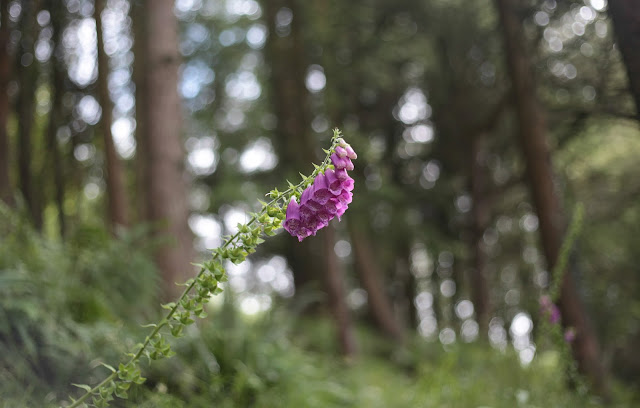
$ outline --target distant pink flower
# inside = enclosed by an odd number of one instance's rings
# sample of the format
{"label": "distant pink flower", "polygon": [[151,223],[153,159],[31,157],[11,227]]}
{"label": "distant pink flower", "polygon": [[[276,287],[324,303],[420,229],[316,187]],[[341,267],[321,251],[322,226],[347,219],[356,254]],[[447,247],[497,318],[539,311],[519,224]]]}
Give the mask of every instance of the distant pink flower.
{"label": "distant pink flower", "polygon": [[323,173],[318,174],[311,185],[306,188],[301,195],[299,204],[293,197],[288,205],[283,228],[300,241],[311,235],[315,235],[318,230],[328,225],[331,220],[336,217],[340,218],[348,208],[348,204],[352,201],[354,185],[354,181],[346,172],[354,169],[351,159],[356,159],[357,155],[348,144],[344,143],[338,146],[330,158],[335,169],[328,169]]}
{"label": "distant pink flower", "polygon": [[551,300],[549,296],[545,295],[540,297],[539,302],[541,307],[541,311],[544,315],[548,316],[550,323],[557,324],[560,320],[561,316],[560,312],[558,308]]}
{"label": "distant pink flower", "polygon": [[574,341],[576,337],[576,330],[572,327],[570,327],[565,331],[564,336],[564,340],[568,343],[570,343]]}

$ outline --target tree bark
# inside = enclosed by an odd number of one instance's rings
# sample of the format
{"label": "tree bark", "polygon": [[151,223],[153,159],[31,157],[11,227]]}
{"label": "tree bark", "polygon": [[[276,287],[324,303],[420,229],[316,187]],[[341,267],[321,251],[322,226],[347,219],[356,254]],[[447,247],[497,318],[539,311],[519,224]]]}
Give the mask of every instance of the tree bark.
{"label": "tree bark", "polygon": [[[53,31],[51,40],[53,44],[54,49],[51,60],[51,77],[52,101],[46,133],[47,146],[51,156],[47,161],[53,170],[53,183],[55,190],[55,201],[58,212],[58,220],[60,236],[65,237],[67,228],[66,223],[66,218],[64,210],[64,203],[65,187],[63,171],[64,161],[61,157],[57,139],[57,131],[63,115],[62,108],[62,96],[64,92],[65,82],[65,70],[63,57],[62,34],[64,26],[63,21],[64,17],[62,9],[57,7],[54,1],[50,1],[48,7],[51,17],[51,22]],[[43,179],[47,178],[47,170],[43,171]]]}
{"label": "tree bark", "polygon": [[156,256],[157,263],[162,273],[164,286],[165,297],[173,297],[180,290],[174,283],[184,281],[190,270],[190,262],[193,258],[192,234],[188,225],[188,206],[187,199],[188,183],[184,173],[183,159],[184,155],[181,140],[181,105],[177,87],[180,59],[178,51],[178,27],[171,0],[146,0],[143,16],[146,30],[143,40],[145,65],[142,69],[144,95],[138,121],[143,123],[145,144],[144,161],[148,193],[146,197],[149,221],[161,226],[159,233],[170,237],[175,241],[172,246],[159,250]]}
{"label": "tree bark", "polygon": [[[271,98],[274,112],[277,119],[275,144],[278,151],[282,153],[283,158],[282,163],[284,172],[291,175],[301,172],[315,160],[314,147],[310,140],[310,130],[311,114],[304,82],[305,76],[304,48],[299,25],[300,17],[292,2],[284,0],[262,1],[269,32],[265,48],[266,57],[271,68],[269,77]],[[309,261],[322,252],[314,240],[306,240],[301,243],[290,241],[289,262],[294,267],[294,281],[297,293],[301,293],[300,289],[317,281],[323,272],[319,263]],[[285,36],[278,35],[276,16],[281,7],[289,7],[294,14],[289,35]]]}
{"label": "tree bark", "polygon": [[637,51],[640,50],[640,3],[636,0],[609,0],[608,5],[609,13],[613,22],[614,30],[617,40],[618,47],[622,55],[628,76],[630,89],[636,104],[636,119],[640,121],[640,53]]}
{"label": "tree bark", "polygon": [[[310,133],[311,115],[308,92],[305,86],[307,63],[305,56],[305,45],[301,29],[302,25],[302,14],[297,7],[298,2],[287,0],[266,0],[262,2],[269,31],[265,52],[271,68],[270,74],[271,92],[275,114],[277,118],[277,149],[282,152],[287,166],[285,170],[294,174],[309,168],[311,163],[318,159],[316,154],[317,146]],[[354,354],[356,349],[349,309],[346,302],[342,281],[342,272],[338,269],[339,263],[334,251],[335,234],[329,225],[326,232],[320,233],[324,246],[323,251],[327,260],[326,265],[319,266],[310,261],[317,243],[312,240],[299,244],[292,240],[293,251],[298,252],[293,258],[306,259],[305,267],[294,270],[294,278],[297,289],[301,282],[308,282],[322,276],[325,280],[329,303],[336,324],[342,352],[346,355]],[[285,8],[291,10],[293,18],[289,26],[290,33],[279,31],[277,23],[277,13]]]}
{"label": "tree bark", "polygon": [[[558,257],[562,239],[565,229],[560,200],[554,188],[550,150],[547,139],[547,131],[545,115],[536,98],[536,89],[529,59],[524,47],[526,43],[522,29],[522,23],[518,18],[514,8],[518,2],[514,0],[496,0],[503,33],[507,63],[514,91],[519,128],[519,135],[527,170],[532,197],[539,220],[542,245],[549,270],[553,269]],[[588,378],[597,394],[607,395],[607,388],[598,343],[581,300],[572,273],[563,273],[560,304],[563,327],[575,327],[578,334],[572,345],[572,350],[580,371]]]}
{"label": "tree bark", "polygon": [[140,2],[131,2],[130,14],[132,22],[132,30],[134,38],[134,47],[133,78],[135,85],[135,108],[136,126],[135,134],[136,148],[135,159],[136,191],[133,196],[137,212],[137,216],[139,220],[149,220],[149,207],[146,198],[149,194],[149,190],[148,173],[146,164],[148,161],[146,154],[148,150],[148,142],[146,139],[145,123],[144,119],[145,115],[144,111],[146,90],[145,74],[144,69],[147,64],[146,53],[147,30],[144,16],[145,12]]}
{"label": "tree bark", "polygon": [[32,127],[34,119],[34,107],[37,76],[37,63],[34,53],[34,45],[37,29],[36,16],[40,8],[40,2],[36,0],[27,0],[22,3],[21,31],[22,35],[19,50],[19,58],[17,58],[19,91],[17,100],[18,132],[19,137],[18,146],[18,165],[19,187],[32,221],[37,231],[42,229],[42,210],[39,198],[41,194],[35,187],[33,177],[34,173],[32,151]]}
{"label": "tree bark", "polygon": [[102,13],[106,0],[95,0],[94,15],[96,22],[98,65],[97,87],[100,104],[102,108],[101,123],[104,147],[108,206],[108,217],[112,232],[119,226],[128,226],[129,222],[124,169],[116,151],[111,130],[113,105],[111,101],[108,86],[109,59],[105,52],[104,45],[102,22]]}
{"label": "tree bark", "polygon": [[[298,168],[308,165],[317,159],[315,144],[310,136],[310,130],[311,116],[308,93],[305,86],[306,68],[304,43],[301,30],[301,14],[297,9],[292,1],[266,0],[263,4],[268,24],[269,34],[266,51],[271,67],[270,78],[273,85],[271,89],[274,105],[274,110],[278,121],[276,131],[283,136],[279,141],[279,150],[285,152],[286,156],[292,161],[292,166]],[[285,7],[289,8],[293,14],[293,19],[290,25],[290,34],[283,36],[279,36],[276,21],[276,14]]]}
{"label": "tree bark", "polygon": [[488,181],[488,170],[483,162],[485,133],[477,133],[471,142],[470,157],[470,179],[472,199],[472,248],[473,264],[471,276],[471,289],[473,302],[481,336],[486,337],[488,333],[489,321],[491,317],[491,306],[487,273],[487,256],[484,250],[483,237],[490,220],[490,204],[487,197]]}
{"label": "tree bark", "polygon": [[[363,287],[367,293],[367,299],[370,312],[380,328],[384,333],[393,339],[400,342],[404,339],[404,333],[403,329],[394,315],[392,305],[385,291],[385,287],[382,281],[382,274],[376,262],[375,254],[370,241],[358,229],[353,221],[348,224],[354,251],[355,264],[359,277]],[[410,307],[414,307],[412,301],[415,295],[409,298]]]}
{"label": "tree bark", "polygon": [[7,130],[7,124],[9,112],[9,105],[8,86],[11,76],[11,57],[9,49],[9,34],[8,1],[0,0],[0,70],[0,200],[11,206],[13,202],[13,193],[10,180],[9,145]]}

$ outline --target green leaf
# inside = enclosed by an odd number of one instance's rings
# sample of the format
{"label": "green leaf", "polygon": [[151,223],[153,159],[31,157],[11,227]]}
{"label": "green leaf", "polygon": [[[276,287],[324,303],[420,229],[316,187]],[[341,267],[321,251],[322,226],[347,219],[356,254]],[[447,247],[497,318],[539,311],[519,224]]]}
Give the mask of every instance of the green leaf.
{"label": "green leaf", "polygon": [[128,395],[127,390],[116,389],[115,391],[115,395],[120,398],[125,399],[129,398],[128,397]]}
{"label": "green leaf", "polygon": [[89,393],[92,392],[92,387],[91,387],[88,385],[84,384],[80,384],[72,383],[71,385],[82,389]]}
{"label": "green leaf", "polygon": [[143,384],[146,380],[146,378],[139,376],[137,378],[133,380],[133,382],[139,385]]}
{"label": "green leaf", "polygon": [[180,325],[176,325],[171,329],[171,333],[174,337],[178,338],[184,336],[183,329],[184,326]]}
{"label": "green leaf", "polygon": [[99,364],[105,367],[111,371],[115,373],[116,371],[116,369],[110,365],[102,362]]}

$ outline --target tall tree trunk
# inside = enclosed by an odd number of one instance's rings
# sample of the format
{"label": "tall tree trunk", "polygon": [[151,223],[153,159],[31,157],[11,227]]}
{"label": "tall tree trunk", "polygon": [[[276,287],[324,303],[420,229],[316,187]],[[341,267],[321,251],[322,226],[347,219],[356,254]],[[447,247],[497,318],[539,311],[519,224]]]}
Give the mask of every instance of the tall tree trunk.
{"label": "tall tree trunk", "polygon": [[42,210],[39,198],[40,194],[35,188],[33,179],[32,134],[32,127],[34,119],[34,106],[37,76],[37,63],[34,53],[34,44],[37,32],[36,16],[40,8],[40,2],[36,0],[25,0],[22,4],[21,30],[22,36],[20,43],[19,52],[16,62],[18,66],[18,72],[19,92],[17,100],[18,132],[19,136],[18,147],[18,163],[19,187],[34,225],[39,231],[42,227]]}
{"label": "tall tree trunk", "polygon": [[[292,161],[291,165],[296,168],[295,175],[303,166],[308,167],[310,163],[316,160],[316,146],[310,135],[311,116],[308,93],[305,86],[306,68],[305,49],[301,29],[301,14],[296,7],[296,2],[287,0],[282,1],[274,0],[265,0],[263,4],[268,25],[269,34],[266,51],[271,67],[270,78],[272,85],[271,89],[275,113],[278,120],[277,130],[282,136],[279,141],[279,149]],[[277,14],[286,8],[292,11],[293,18],[290,24],[290,33],[286,36],[282,31],[284,27],[278,27],[277,20]]]}
{"label": "tall tree trunk", "polygon": [[[284,171],[289,174],[301,172],[317,159],[309,134],[311,115],[305,83],[304,47],[299,26],[300,16],[291,1],[283,0],[262,1],[269,32],[265,49],[265,53],[270,65],[270,95],[277,120],[275,142],[277,149],[283,156]],[[301,243],[290,241],[290,262],[294,267],[294,281],[297,291],[305,286],[317,281],[323,272],[319,263],[309,261],[322,252],[319,248],[318,242],[314,240],[306,240]],[[286,6],[294,13],[289,34],[285,36],[279,35],[276,14]]]}
{"label": "tall tree trunk", "polygon": [[[503,32],[507,62],[515,97],[520,139],[526,165],[533,200],[539,220],[542,245],[549,270],[553,268],[557,260],[565,228],[560,201],[553,184],[553,174],[547,137],[547,131],[545,115],[536,98],[536,90],[528,56],[525,50],[525,41],[521,23],[514,8],[519,3],[515,0],[496,0]],[[572,273],[565,273],[561,289],[560,307],[563,326],[575,328],[578,334],[572,345],[572,350],[580,370],[590,381],[596,392],[606,395],[607,389],[598,343],[578,293]]]}
{"label": "tall tree trunk", "polygon": [[[376,262],[374,249],[372,247],[371,242],[358,228],[355,222],[350,222],[348,224],[354,251],[355,264],[362,286],[366,290],[369,309],[373,317],[382,331],[396,341],[402,341],[404,338],[404,332],[393,312],[393,308],[382,281],[382,272]],[[412,300],[415,295],[408,300],[413,307]]]}
{"label": "tall tree trunk", "polygon": [[404,325],[410,329],[414,329],[418,326],[419,322],[418,310],[415,301],[417,294],[417,284],[416,279],[411,270],[410,260],[411,258],[411,244],[409,239],[401,239],[397,244],[397,250],[395,266],[397,279],[399,280],[402,302],[399,302],[401,313],[395,313],[400,328],[404,331],[402,318],[404,318]]}
{"label": "tall tree trunk", "polygon": [[157,263],[162,272],[165,296],[172,297],[180,290],[174,283],[184,281],[190,269],[190,262],[193,258],[192,234],[188,225],[188,207],[187,198],[188,184],[184,170],[183,160],[184,156],[181,140],[181,105],[177,87],[180,58],[178,51],[178,27],[171,0],[145,0],[144,15],[146,31],[144,38],[145,47],[143,74],[145,82],[143,88],[145,92],[141,111],[142,115],[138,120],[144,122],[143,126],[146,150],[144,156],[148,189],[147,202],[150,221],[162,224],[161,233],[170,236],[175,242],[170,247],[159,250],[157,254]]}
{"label": "tall tree trunk", "polygon": [[135,163],[136,185],[136,193],[134,197],[137,213],[138,220],[149,220],[149,207],[146,197],[149,196],[149,187],[147,166],[148,160],[146,155],[148,150],[148,142],[146,138],[147,133],[145,129],[144,113],[146,91],[145,70],[147,63],[146,49],[147,31],[145,17],[145,11],[141,2],[132,2],[130,10],[130,14],[132,22],[132,31],[134,39],[134,48],[133,79],[135,83],[135,106],[136,128],[135,134],[136,146]]}
{"label": "tall tree trunk", "polygon": [[637,0],[609,0],[608,5],[609,13],[612,19],[615,33],[617,38],[617,43],[627,70],[631,92],[634,98],[636,105],[636,117],[640,122],[640,53],[637,51],[640,50],[640,2]]}
{"label": "tall tree trunk", "polygon": [[[62,34],[64,26],[63,21],[64,17],[63,10],[55,4],[55,1],[50,0],[48,6],[50,13],[53,32],[51,40],[53,44],[54,50],[52,55],[51,64],[52,69],[51,76],[52,101],[46,133],[47,146],[51,155],[49,159],[46,167],[50,166],[53,170],[53,183],[55,190],[55,201],[58,212],[58,220],[60,235],[63,238],[66,234],[66,218],[64,210],[64,204],[65,186],[63,173],[63,166],[65,161],[61,159],[60,150],[57,139],[57,132],[59,124],[62,123],[63,110],[62,103],[62,96],[64,92],[65,80],[65,70],[63,57]],[[43,179],[47,179],[45,170],[43,173]]]}
{"label": "tall tree trunk", "polygon": [[[298,2],[289,0],[266,0],[262,2],[269,31],[266,47],[266,55],[271,68],[271,95],[277,120],[278,147],[289,165],[287,170],[294,174],[309,168],[310,164],[318,159],[316,155],[316,144],[310,133],[311,113],[309,103],[309,96],[305,86],[307,63],[305,56],[305,46],[302,31],[302,14],[297,7]],[[300,254],[294,258],[302,258],[307,260],[304,268],[297,268],[294,272],[294,278],[297,289],[301,282],[317,280],[319,275],[325,277],[330,308],[333,312],[342,350],[347,355],[355,353],[356,349],[349,309],[346,303],[342,281],[342,274],[338,267],[339,263],[334,252],[335,234],[329,226],[328,231],[322,234],[324,245],[323,251],[327,260],[325,269],[311,261],[317,243],[313,240],[307,240],[301,245],[292,240],[293,250]],[[287,9],[292,13],[293,18],[288,27],[278,25],[277,14]]]}
{"label": "tall tree trunk", "polygon": [[356,343],[353,331],[350,312],[345,300],[346,296],[342,274],[342,269],[334,250],[335,241],[335,231],[333,226],[329,225],[322,230],[319,234],[323,239],[326,268],[324,276],[328,297],[328,304],[332,314],[336,322],[339,342],[342,354],[346,356],[352,356],[356,354],[357,350]]}
{"label": "tall tree trunk", "polygon": [[471,142],[470,157],[470,179],[472,199],[472,248],[473,266],[471,272],[471,284],[472,298],[481,336],[487,337],[489,322],[491,315],[491,306],[487,273],[487,256],[484,250],[483,237],[490,220],[490,204],[487,197],[488,181],[489,173],[483,159],[484,153],[484,144],[486,136],[484,133],[477,133]]}
{"label": "tall tree trunk", "polygon": [[124,182],[125,177],[123,165],[119,159],[115,148],[111,130],[113,105],[111,101],[108,86],[109,59],[105,52],[104,45],[102,21],[102,12],[104,8],[105,0],[95,0],[94,17],[96,21],[98,68],[97,86],[100,103],[102,108],[101,123],[105,154],[105,163],[108,205],[108,214],[112,232],[118,226],[127,226],[129,222],[126,190]]}
{"label": "tall tree trunk", "polygon": [[13,192],[11,186],[9,173],[10,169],[9,162],[9,143],[7,131],[7,123],[9,111],[9,106],[8,85],[11,75],[11,57],[9,49],[9,34],[8,1],[0,0],[0,83],[0,200],[10,205],[13,203]]}

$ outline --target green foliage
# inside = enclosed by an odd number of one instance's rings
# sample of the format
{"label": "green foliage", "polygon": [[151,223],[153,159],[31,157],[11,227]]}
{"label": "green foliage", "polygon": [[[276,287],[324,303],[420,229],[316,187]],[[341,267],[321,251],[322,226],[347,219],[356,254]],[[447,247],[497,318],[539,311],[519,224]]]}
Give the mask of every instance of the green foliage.
{"label": "green foliage", "polygon": [[[483,345],[458,345],[445,350],[438,344],[417,337],[402,351],[394,350],[368,329],[358,328],[363,357],[350,362],[336,357],[330,320],[317,317],[297,321],[288,310],[278,308],[248,321],[231,306],[216,310],[208,306],[211,318],[185,328],[183,338],[179,340],[163,337],[164,341],[155,341],[154,350],[165,350],[169,344],[177,356],[143,368],[146,381],[141,387],[128,386],[128,381],[116,384],[115,395],[130,397],[117,403],[121,407],[175,408],[234,407],[272,407],[293,406],[325,408],[340,407],[448,407],[471,406],[509,407],[598,407],[597,401],[575,395],[565,387],[562,365],[554,352],[546,352],[524,369],[515,354],[498,352]],[[3,325],[0,337],[4,352],[0,354],[0,407],[51,407],[70,390],[68,383],[79,383],[116,369],[109,366],[100,367],[99,361],[116,361],[123,348],[141,333],[134,323],[141,318],[132,313],[119,320],[113,312],[75,321],[67,308],[72,304],[65,301],[77,295],[78,286],[64,281],[81,278],[86,269],[72,269],[70,259],[80,251],[90,251],[98,260],[116,251],[146,260],[143,254],[105,237],[101,246],[96,248],[63,246],[37,237],[20,219],[4,211],[0,221],[0,227],[5,234],[0,254],[2,285],[1,309],[11,327]],[[119,375],[131,382],[140,382],[142,373],[132,367],[119,367]],[[84,289],[98,297],[105,296],[101,288],[85,285]],[[151,296],[143,296],[149,308],[155,303]],[[628,402],[617,406],[634,406],[627,396]],[[42,375],[42,370],[49,370],[50,376]],[[120,274],[134,273],[130,268]],[[146,289],[141,286],[137,289],[143,294]]]}
{"label": "green foliage", "polygon": [[[313,408],[364,407],[394,408],[425,407],[580,407],[602,407],[598,401],[587,396],[578,396],[566,388],[562,365],[554,352],[547,352],[529,366],[523,368],[514,352],[504,353],[488,348],[483,344],[458,344],[445,350],[438,344],[417,337],[407,349],[411,367],[399,363],[394,355],[374,355],[381,350],[376,342],[364,342],[362,357],[356,360],[346,361],[326,351],[333,347],[330,321],[324,319],[302,320],[290,328],[285,325],[293,319],[289,312],[277,309],[250,322],[237,315],[232,319],[224,318],[219,314],[208,320],[198,329],[192,327],[177,349],[177,357],[155,365],[149,373],[148,383],[154,384],[153,390],[146,389],[131,397],[127,406],[167,406],[201,408],[213,406],[226,408],[251,406],[264,407],[300,406]],[[359,335],[363,340],[377,336],[369,330],[359,327]],[[618,406],[633,406],[633,401],[626,397]],[[238,313],[225,309],[222,313]]]}
{"label": "green foliage", "polygon": [[[9,398],[14,396],[25,405],[40,406],[44,397],[55,401],[69,390],[69,381],[82,381],[90,376],[89,362],[94,359],[111,358],[117,354],[118,343],[126,343],[130,333],[122,332],[125,325],[141,319],[149,304],[155,301],[155,284],[157,273],[148,256],[140,250],[139,241],[144,238],[139,232],[123,236],[121,240],[110,239],[103,230],[92,228],[80,228],[66,244],[45,239],[33,232],[26,220],[4,207],[0,207],[0,234],[2,238],[0,249],[0,339],[4,353],[0,353],[0,394]],[[35,390],[23,396],[25,388]],[[53,389],[55,393],[43,392]]]}

